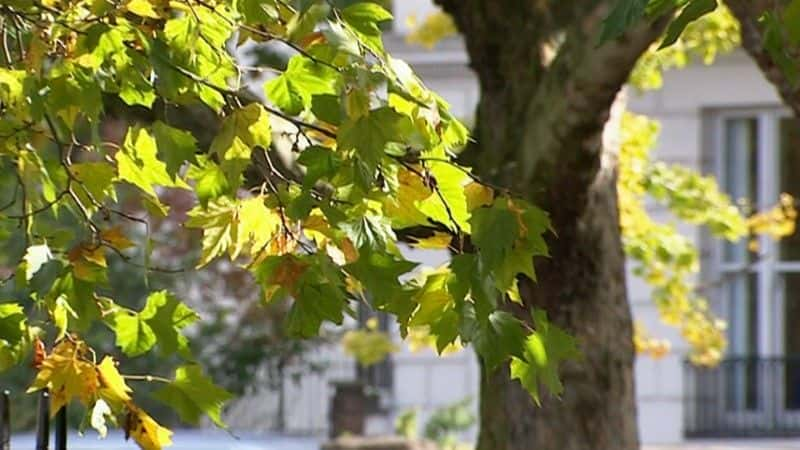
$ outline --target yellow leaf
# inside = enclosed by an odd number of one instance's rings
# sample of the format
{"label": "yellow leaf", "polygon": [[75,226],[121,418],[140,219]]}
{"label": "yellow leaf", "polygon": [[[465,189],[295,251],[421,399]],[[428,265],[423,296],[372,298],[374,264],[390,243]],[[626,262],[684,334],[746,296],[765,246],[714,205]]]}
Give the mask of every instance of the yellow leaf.
{"label": "yellow leaf", "polygon": [[134,242],[133,242],[124,235],[120,226],[115,226],[115,227],[102,231],[100,234],[100,239],[118,250],[124,250],[135,246]]}
{"label": "yellow leaf", "polygon": [[83,354],[87,350],[85,344],[80,341],[74,343],[68,340],[64,340],[55,347],[52,353],[45,358],[40,367],[36,377],[28,392],[49,388],[51,397],[51,415],[55,415],[62,407],[71,401],[73,397],[77,397],[86,406],[91,404],[97,392],[98,386],[97,372],[93,364],[83,359]]}
{"label": "yellow leaf", "polygon": [[126,384],[124,379],[117,370],[116,365],[112,357],[106,355],[97,368],[100,384],[99,395],[106,401],[113,405],[121,405],[131,400],[129,393],[133,391]]}
{"label": "yellow leaf", "polygon": [[452,239],[451,235],[447,233],[436,231],[431,237],[416,239],[415,247],[422,249],[447,249]]}
{"label": "yellow leaf", "polygon": [[398,227],[402,227],[417,224],[428,224],[427,216],[420,211],[418,203],[430,197],[433,193],[425,184],[420,176],[407,169],[400,169],[397,176],[398,184],[396,195],[384,201],[384,211],[386,215],[392,217]]}
{"label": "yellow leaf", "polygon": [[522,299],[519,290],[518,280],[519,279],[515,278],[511,287],[507,292],[508,297],[511,301],[520,305],[523,305]]}
{"label": "yellow leaf", "polygon": [[172,431],[160,425],[150,416],[136,406],[131,404],[125,425],[126,437],[132,437],[137,444],[144,450],[160,450],[164,447],[172,445],[171,435]]}
{"label": "yellow leaf", "polygon": [[370,329],[365,330],[351,330],[345,333],[341,342],[344,352],[353,357],[364,367],[368,367],[384,360],[390,354],[398,350],[397,346],[392,342],[390,336],[386,333]]}
{"label": "yellow leaf", "polygon": [[127,10],[132,13],[141,17],[157,19],[162,18],[156,10],[152,1],[146,0],[130,0],[126,6]]}
{"label": "yellow leaf", "polygon": [[468,211],[470,211],[483,206],[492,205],[494,198],[494,193],[492,189],[477,182],[471,182],[465,186],[465,193]]}
{"label": "yellow leaf", "polygon": [[237,226],[233,227],[233,245],[229,250],[233,260],[245,249],[250,248],[253,254],[260,252],[273,238],[279,232],[282,222],[279,214],[265,206],[265,197],[260,196],[241,201],[239,207],[235,210]]}

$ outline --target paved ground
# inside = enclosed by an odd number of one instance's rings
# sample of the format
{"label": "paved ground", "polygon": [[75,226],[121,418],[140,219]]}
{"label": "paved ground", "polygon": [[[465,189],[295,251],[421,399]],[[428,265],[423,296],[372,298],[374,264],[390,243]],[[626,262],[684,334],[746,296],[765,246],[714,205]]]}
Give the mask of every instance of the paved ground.
{"label": "paved ground", "polygon": [[[242,435],[235,437],[220,431],[177,430],[173,436],[173,445],[167,449],[172,450],[319,450],[319,445],[316,439],[275,436],[274,435],[250,436]],[[72,433],[68,438],[68,450],[134,450],[140,448],[131,441],[126,442],[122,433],[110,432],[106,439],[99,439],[93,430],[89,430],[84,437]],[[35,448],[35,437],[31,434],[12,435],[11,450],[31,450]],[[54,448],[52,439],[49,448]]]}
{"label": "paved ground", "polygon": [[800,450],[800,439],[747,439],[725,440],[704,440],[696,439],[680,445],[645,446],[643,450]]}
{"label": "paved ground", "polygon": [[[319,441],[313,438],[291,437],[272,435],[241,435],[234,437],[222,431],[208,430],[178,430],[173,437],[174,445],[168,450],[319,450]],[[642,450],[800,450],[800,439],[773,439],[769,440],[747,439],[737,440],[695,440],[679,445],[660,445],[644,446]],[[131,442],[125,442],[123,434],[111,432],[105,440],[100,440],[93,431],[88,431],[86,436],[70,435],[68,441],[68,450],[134,450],[139,448]],[[34,448],[34,438],[32,434],[13,435],[12,442],[12,450],[26,450]]]}

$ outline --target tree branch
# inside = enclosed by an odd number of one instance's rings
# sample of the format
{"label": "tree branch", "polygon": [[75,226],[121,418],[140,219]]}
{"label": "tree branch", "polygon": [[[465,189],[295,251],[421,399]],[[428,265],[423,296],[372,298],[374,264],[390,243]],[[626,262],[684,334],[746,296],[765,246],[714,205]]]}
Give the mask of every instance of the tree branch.
{"label": "tree branch", "polygon": [[740,23],[742,45],[745,50],[753,59],[769,82],[773,84],[782,99],[796,114],[800,116],[800,87],[788,77],[765,47],[765,31],[760,20],[764,13],[777,7],[776,0],[726,0],[728,7]]}

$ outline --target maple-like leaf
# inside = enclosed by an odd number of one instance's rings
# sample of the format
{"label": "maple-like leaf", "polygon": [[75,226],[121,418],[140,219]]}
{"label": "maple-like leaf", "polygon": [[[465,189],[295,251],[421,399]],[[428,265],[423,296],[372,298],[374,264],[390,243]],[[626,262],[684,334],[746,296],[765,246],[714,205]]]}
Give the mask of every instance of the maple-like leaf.
{"label": "maple-like leaf", "polygon": [[153,394],[155,398],[164,403],[173,407],[184,421],[191,424],[198,424],[201,417],[205,413],[218,427],[226,427],[221,418],[222,405],[233,397],[230,393],[214,384],[208,377],[204,375],[200,367],[196,365],[185,365],[177,368],[174,381],[164,386]]}
{"label": "maple-like leaf", "polygon": [[559,368],[564,361],[577,359],[581,357],[576,340],[566,332],[548,321],[546,314],[543,310],[535,309],[532,313],[535,331],[530,334],[525,341],[523,358],[513,357],[511,364],[511,379],[518,379],[523,387],[528,391],[536,403],[540,403],[539,385],[543,384],[552,395],[559,396],[563,391],[563,386],[558,374]]}
{"label": "maple-like leaf", "polygon": [[98,375],[94,365],[85,359],[83,354],[87,351],[86,344],[81,341],[64,340],[55,346],[52,352],[42,361],[35,379],[27,392],[48,388],[51,396],[51,415],[55,415],[59,410],[74,398],[78,398],[84,405],[91,405],[99,387]]}

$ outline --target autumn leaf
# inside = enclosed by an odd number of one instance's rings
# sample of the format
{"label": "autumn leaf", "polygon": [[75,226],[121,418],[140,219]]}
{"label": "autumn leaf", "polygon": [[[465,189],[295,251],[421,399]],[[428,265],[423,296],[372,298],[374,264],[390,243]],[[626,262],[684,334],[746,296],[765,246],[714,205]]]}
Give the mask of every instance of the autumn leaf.
{"label": "autumn leaf", "polygon": [[106,355],[97,367],[97,371],[99,380],[99,387],[98,395],[112,405],[119,406],[131,400],[130,394],[132,391],[118,371],[114,359]]}
{"label": "autumn leaf", "polygon": [[465,192],[468,210],[471,211],[479,207],[491,205],[494,198],[494,192],[491,188],[477,182],[471,182],[465,186],[464,190]]}
{"label": "autumn leaf", "polygon": [[160,450],[165,447],[172,445],[171,437],[173,432],[157,423],[154,419],[138,407],[134,405],[128,405],[129,409],[125,425],[125,430],[126,440],[131,437],[140,446],[142,450]]}
{"label": "autumn leaf", "polygon": [[130,240],[123,232],[120,226],[116,226],[100,232],[100,240],[118,250],[123,250],[134,247],[135,243]]}
{"label": "autumn leaf", "polygon": [[61,408],[76,397],[85,405],[91,404],[97,392],[99,385],[98,375],[94,365],[83,358],[83,354],[87,351],[86,344],[81,341],[74,343],[69,340],[62,340],[44,360],[41,365],[34,381],[28,390],[30,392],[48,388],[51,396],[51,415],[55,415]]}
{"label": "autumn leaf", "polygon": [[414,247],[422,249],[447,249],[453,238],[452,234],[436,231],[430,236],[422,238],[415,238]]}

